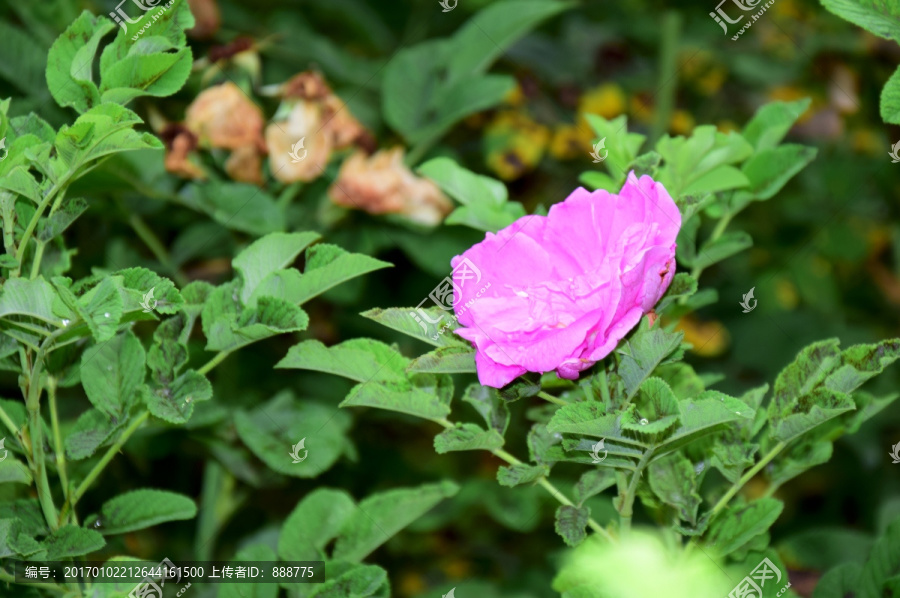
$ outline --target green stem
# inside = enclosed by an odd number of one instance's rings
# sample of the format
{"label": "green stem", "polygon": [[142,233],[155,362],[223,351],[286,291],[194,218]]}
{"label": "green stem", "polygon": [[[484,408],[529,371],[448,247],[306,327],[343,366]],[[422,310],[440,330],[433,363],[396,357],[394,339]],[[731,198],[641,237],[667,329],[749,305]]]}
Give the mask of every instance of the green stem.
{"label": "green stem", "polygon": [[44,211],[51,201],[58,190],[58,185],[56,185],[48,191],[47,195],[43,198],[25,229],[15,257],[19,264],[16,268],[10,275],[12,277],[19,277],[25,252],[29,241]]}
{"label": "green stem", "polygon": [[218,526],[218,516],[216,506],[223,488],[225,469],[215,461],[210,459],[205,466],[202,484],[201,497],[201,502],[198,514],[197,533],[194,544],[194,553],[199,560],[211,560],[213,545],[212,539],[216,536]]}
{"label": "green stem", "polygon": [[406,163],[410,168],[414,167],[440,138],[440,135],[435,135],[424,139],[411,148],[406,157]]}
{"label": "green stem", "polygon": [[634,472],[624,495],[621,500],[621,506],[619,510],[620,516],[620,533],[624,536],[630,531],[633,512],[633,506],[636,495],[637,487],[644,469],[646,468],[655,451],[655,447],[650,447],[644,454],[638,464]]}
{"label": "green stem", "polygon": [[106,466],[121,449],[134,432],[147,420],[150,414],[149,411],[144,411],[137,417],[132,422],[123,432],[118,439],[106,452],[100,460],[89,473],[64,505],[60,517],[61,521],[68,513],[68,511],[74,508],[78,501],[90,487]]}
{"label": "green stem", "polygon": [[541,398],[549,402],[562,406],[569,405],[570,403],[562,399],[549,394],[543,391],[539,391],[537,395]]}
{"label": "green stem", "polygon": [[[31,587],[35,587],[58,592],[65,594],[71,590],[54,584],[37,582],[32,582],[30,579],[27,585]],[[16,583],[14,576],[5,571],[0,571],[0,581],[11,583]]]}
{"label": "green stem", "polygon": [[40,271],[40,267],[46,243],[41,241],[37,241],[37,246],[35,254],[33,261],[30,275],[30,279],[35,279],[38,275]]}
{"label": "green stem", "polygon": [[207,363],[196,371],[202,375],[204,375],[215,367],[231,354],[231,351],[222,351],[215,356]]}
{"label": "green stem", "polygon": [[[574,506],[574,503],[569,499],[548,480],[546,476],[542,476],[537,479],[537,483],[550,493],[554,498],[564,505],[569,506]],[[502,449],[493,449],[490,452],[507,463],[514,466],[519,465],[523,463],[506,451]],[[592,518],[588,518],[588,525],[596,532],[604,536],[611,542],[617,541],[610,533]],[[432,420],[446,428],[455,428],[454,424],[444,418]]]}
{"label": "green stem", "polygon": [[58,527],[58,514],[50,491],[43,448],[43,423],[40,413],[41,378],[43,361],[43,355],[38,353],[28,381],[28,391],[26,406],[29,418],[29,433],[31,441],[31,447],[34,478],[37,489],[41,507],[50,529],[55,531]]}
{"label": "green stem", "polygon": [[[726,212],[718,221],[710,237],[708,242],[713,242],[719,239],[722,235],[733,217],[736,213]],[[699,281],[700,276],[705,268],[697,266],[691,270],[691,275],[694,279]],[[683,304],[687,301],[686,296],[679,301]]]}
{"label": "green stem", "polygon": [[660,70],[658,84],[659,90],[657,108],[649,142],[652,148],[660,137],[668,131],[676,96],[678,70],[677,66],[681,19],[680,14],[675,11],[669,11],[663,16],[661,30],[661,40],[659,60]]}
{"label": "green stem", "polygon": [[600,370],[598,373],[598,378],[600,385],[601,397],[603,401],[607,406],[611,404],[611,399],[607,376],[605,366],[600,368]]}
{"label": "green stem", "polygon": [[752,468],[745,473],[714,506],[711,512],[711,516],[713,516],[726,506],[729,501],[742,489],[744,485],[760,471],[783,450],[786,445],[784,442],[779,442]]}
{"label": "green stem", "polygon": [[160,240],[138,214],[130,214],[129,219],[129,224],[166,270],[170,272],[179,286],[184,287],[189,283],[189,279],[174,265],[167,250]]}
{"label": "green stem", "polygon": [[[52,431],[53,432],[58,474],[63,488],[64,499],[68,500],[69,494],[69,488],[67,472],[67,467],[65,455],[65,449],[60,431],[56,397],[56,391],[57,387],[55,378],[50,377],[48,380],[48,392]],[[66,522],[60,521],[61,525]]]}

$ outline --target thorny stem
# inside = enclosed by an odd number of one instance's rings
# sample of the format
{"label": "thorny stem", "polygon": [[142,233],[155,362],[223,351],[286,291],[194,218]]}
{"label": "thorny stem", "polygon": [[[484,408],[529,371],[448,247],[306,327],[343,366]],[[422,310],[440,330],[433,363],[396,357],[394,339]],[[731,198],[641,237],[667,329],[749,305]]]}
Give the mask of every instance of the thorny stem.
{"label": "thorny stem", "polygon": [[135,431],[146,421],[150,414],[149,411],[143,411],[123,432],[118,439],[106,452],[100,460],[93,468],[63,506],[60,516],[60,521],[65,520],[69,510],[73,509],[79,500],[115,455],[120,450]]}
{"label": "thorny stem", "polygon": [[569,405],[569,402],[562,399],[549,394],[543,391],[539,391],[537,395],[541,398],[549,402],[562,406]]}
{"label": "thorny stem", "polygon": [[636,495],[636,490],[642,474],[649,462],[655,451],[655,447],[650,447],[644,454],[638,464],[626,489],[624,496],[621,497],[621,505],[619,509],[620,517],[620,531],[623,536],[630,531],[633,512],[633,505]]}
{"label": "thorny stem", "polygon": [[[574,506],[574,503],[569,499],[544,476],[542,476],[536,480],[547,492],[562,504],[568,506]],[[502,449],[494,449],[489,452],[511,465],[522,465],[522,462],[506,451]],[[588,518],[588,525],[596,532],[602,535],[612,542],[616,542],[615,537],[610,534],[607,530],[592,518]],[[444,418],[431,420],[448,429],[455,427],[453,423]]]}

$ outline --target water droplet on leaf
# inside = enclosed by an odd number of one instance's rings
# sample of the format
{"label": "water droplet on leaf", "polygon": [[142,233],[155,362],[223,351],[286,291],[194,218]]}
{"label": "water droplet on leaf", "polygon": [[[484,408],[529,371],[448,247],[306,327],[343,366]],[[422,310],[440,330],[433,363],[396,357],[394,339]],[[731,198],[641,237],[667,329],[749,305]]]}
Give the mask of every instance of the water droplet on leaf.
{"label": "water droplet on leaf", "polygon": [[641,424],[639,425],[647,425],[649,422],[650,421],[646,418],[642,418],[639,423]]}

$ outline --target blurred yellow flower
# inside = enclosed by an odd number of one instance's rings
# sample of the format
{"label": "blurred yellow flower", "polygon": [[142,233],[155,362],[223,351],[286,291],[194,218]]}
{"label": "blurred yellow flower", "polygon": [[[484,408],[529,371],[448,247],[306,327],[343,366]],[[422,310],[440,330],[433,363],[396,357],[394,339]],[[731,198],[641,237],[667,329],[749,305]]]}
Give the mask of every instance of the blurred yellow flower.
{"label": "blurred yellow flower", "polygon": [[[808,97],[812,97],[811,93],[795,86],[778,86],[769,90],[768,95],[770,101],[793,101]],[[817,98],[813,98],[810,106],[805,113],[801,115],[797,122],[802,123],[810,119],[821,105]]]}
{"label": "blurred yellow flower", "polygon": [[623,113],[626,107],[626,95],[618,85],[609,83],[590,89],[579,98],[577,109],[579,122],[579,126],[589,127],[584,117],[585,114],[596,114],[610,120]]}
{"label": "blurred yellow flower", "polygon": [[870,129],[856,129],[851,134],[851,146],[854,151],[870,155],[879,155],[883,150],[884,144],[882,139],[877,133]]}
{"label": "blurred yellow flower", "polygon": [[[590,151],[590,133],[582,133],[583,129],[575,125],[567,124],[562,124],[555,127],[549,147],[549,153],[554,157],[560,160],[569,160],[577,157],[582,154]],[[587,141],[584,137],[588,137]]]}
{"label": "blurred yellow flower", "polygon": [[775,296],[780,306],[787,310],[792,310],[796,308],[799,303],[799,296],[795,285],[788,279],[781,277],[776,281],[775,288]]}
{"label": "blurred yellow flower", "polygon": [[726,134],[730,132],[741,132],[741,128],[732,121],[728,120],[723,120],[716,123],[717,130],[722,133]]}
{"label": "blurred yellow flower", "polygon": [[730,335],[727,329],[718,321],[702,322],[689,315],[682,318],[676,326],[676,330],[684,331],[684,341],[693,345],[691,352],[704,357],[714,357],[724,354],[730,345]]}
{"label": "blurred yellow flower", "polygon": [[692,115],[687,111],[680,109],[676,109],[673,113],[670,122],[670,132],[676,135],[681,135],[688,136],[695,126],[695,121]]}
{"label": "blurred yellow flower", "polygon": [[549,128],[533,120],[523,110],[500,110],[486,129],[484,140],[487,166],[503,180],[513,180],[532,169],[539,163],[550,140]]}

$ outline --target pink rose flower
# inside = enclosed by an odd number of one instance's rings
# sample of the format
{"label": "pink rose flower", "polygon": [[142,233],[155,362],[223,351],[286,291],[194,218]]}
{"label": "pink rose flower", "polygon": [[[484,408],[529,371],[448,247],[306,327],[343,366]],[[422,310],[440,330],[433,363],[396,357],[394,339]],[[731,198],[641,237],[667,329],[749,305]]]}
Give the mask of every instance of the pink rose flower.
{"label": "pink rose flower", "polygon": [[[662,297],[675,275],[675,240],[681,225],[681,214],[666,189],[647,175],[638,179],[632,171],[618,196],[602,190],[591,192],[578,187],[564,202],[551,206],[548,216],[526,216],[455,257],[451,263],[455,269],[465,258],[480,271],[480,281],[459,280],[455,310],[461,326],[454,332],[475,344],[477,373],[482,385],[500,388],[527,371],[542,373],[555,370],[560,378],[573,379],[614,350],[618,343]],[[478,296],[483,286],[481,279],[490,282],[490,288]]]}

